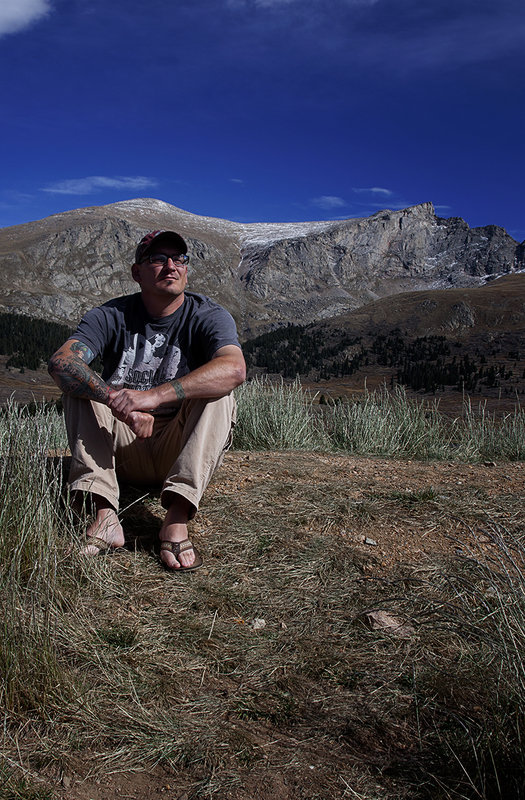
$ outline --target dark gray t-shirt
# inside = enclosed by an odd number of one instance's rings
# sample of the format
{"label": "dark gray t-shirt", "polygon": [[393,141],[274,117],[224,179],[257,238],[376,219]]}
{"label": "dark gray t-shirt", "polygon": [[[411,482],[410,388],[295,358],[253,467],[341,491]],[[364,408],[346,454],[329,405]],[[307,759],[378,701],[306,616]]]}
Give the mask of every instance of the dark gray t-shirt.
{"label": "dark gray t-shirt", "polygon": [[145,390],[182,376],[209,361],[218,349],[226,345],[239,345],[235,323],[232,317],[224,308],[205,296],[191,292],[185,292],[184,302],[173,314],[162,318],[153,318],[145,311],[140,292],[112,300],[87,312],[82,319],[72,337],[88,345],[95,355],[101,357],[103,364],[102,377],[107,384],[116,389],[126,388]]}

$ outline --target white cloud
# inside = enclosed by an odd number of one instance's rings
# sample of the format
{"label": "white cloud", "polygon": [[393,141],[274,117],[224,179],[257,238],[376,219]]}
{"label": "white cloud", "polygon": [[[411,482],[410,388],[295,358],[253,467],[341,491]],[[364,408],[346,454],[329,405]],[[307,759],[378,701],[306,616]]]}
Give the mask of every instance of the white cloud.
{"label": "white cloud", "polygon": [[297,1],[295,0],[226,0],[227,7],[234,9],[244,9],[253,5],[263,8],[286,6]]}
{"label": "white cloud", "polygon": [[295,0],[255,0],[255,5],[262,8],[269,7],[276,7],[286,5],[288,5]]}
{"label": "white cloud", "polygon": [[230,182],[241,185],[244,184],[244,180],[243,179],[235,178],[229,178]]}
{"label": "white cloud", "polygon": [[51,12],[51,5],[50,0],[0,0],[0,36],[20,31],[37,21]]}
{"label": "white cloud", "polygon": [[346,206],[346,202],[343,198],[336,196],[321,196],[316,198],[312,198],[311,203],[325,210],[329,210]]}
{"label": "white cloud", "polygon": [[386,196],[390,196],[394,193],[390,190],[385,188],[379,187],[371,187],[367,188],[353,188],[353,191],[357,193],[365,193],[380,194]]}
{"label": "white cloud", "polygon": [[141,190],[156,187],[158,184],[156,180],[142,176],[130,177],[119,176],[115,177],[97,176],[91,176],[83,178],[63,180],[42,189],[42,191],[56,194],[79,195],[84,195],[91,194],[108,189],[125,190]]}
{"label": "white cloud", "polygon": [[[253,6],[257,8],[279,8],[289,6],[294,4],[298,6],[304,7],[304,0],[226,0],[227,7],[234,9],[249,8]],[[380,0],[344,0],[346,5],[354,6],[373,6]],[[317,5],[322,5],[324,0],[318,0]],[[312,5],[316,5],[315,0],[313,0]]]}

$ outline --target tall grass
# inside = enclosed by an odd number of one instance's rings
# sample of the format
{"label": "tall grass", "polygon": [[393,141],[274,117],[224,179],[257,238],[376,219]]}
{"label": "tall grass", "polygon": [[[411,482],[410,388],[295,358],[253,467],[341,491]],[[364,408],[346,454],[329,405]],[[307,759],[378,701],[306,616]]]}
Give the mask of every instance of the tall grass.
{"label": "tall grass", "polygon": [[483,404],[476,411],[468,399],[461,415],[452,420],[440,412],[437,405],[409,399],[404,388],[399,386],[391,393],[385,388],[329,406],[315,406],[312,397],[297,380],[291,384],[269,382],[263,378],[256,378],[241,387],[237,393],[239,412],[233,445],[239,449],[280,449],[337,450],[355,454],[418,459],[443,459],[475,462],[485,459],[520,460],[525,459],[525,410],[518,408],[501,418],[489,413]]}
{"label": "tall grass", "polygon": [[[452,420],[440,411],[437,404],[408,398],[405,389],[399,385],[392,393],[384,388],[332,405],[316,406],[314,396],[297,380],[292,383],[274,382],[258,377],[246,383],[237,390],[238,417],[233,444],[236,449],[257,450],[308,450],[341,451],[355,454],[403,458],[449,460],[474,462],[488,459],[518,461],[525,459],[525,410],[518,405],[513,412],[499,416],[488,411],[484,402],[475,408],[469,398],[465,400],[463,412]],[[53,405],[35,406],[29,414],[12,403],[0,411],[0,456],[6,456],[13,428],[22,441],[28,436],[37,447],[60,451],[68,444],[62,416]]]}
{"label": "tall grass", "polygon": [[405,389],[398,386],[392,394],[385,389],[371,393],[366,393],[363,398],[329,407],[326,423],[327,433],[332,446],[351,453],[403,457],[445,459],[450,453],[450,434],[442,416],[438,411],[436,405],[429,407],[421,402],[407,400]]}
{"label": "tall grass", "polygon": [[70,673],[58,664],[56,643],[57,623],[57,606],[66,602],[59,587],[57,572],[64,549],[64,540],[60,541],[59,536],[67,519],[67,513],[61,510],[62,475],[58,466],[52,468],[48,453],[63,443],[63,424],[54,409],[41,408],[32,416],[11,404],[1,414],[0,425],[0,602],[2,646],[0,650],[0,706],[11,713],[23,715],[29,712],[45,716],[48,703],[74,691]]}
{"label": "tall grass", "polygon": [[473,407],[471,401],[468,397],[464,405],[464,411],[462,417],[454,422],[454,434],[453,439],[456,443],[458,453],[463,460],[499,459],[513,461],[525,460],[525,409],[517,405],[513,413],[507,413],[498,419],[494,413],[487,412],[486,403],[480,403],[476,411]]}
{"label": "tall grass", "polygon": [[238,449],[259,450],[305,449],[310,450],[329,449],[330,445],[320,420],[313,412],[313,400],[310,394],[305,391],[298,380],[291,384],[279,383],[271,383],[259,377],[242,385],[237,393],[238,407],[238,416],[233,445]]}

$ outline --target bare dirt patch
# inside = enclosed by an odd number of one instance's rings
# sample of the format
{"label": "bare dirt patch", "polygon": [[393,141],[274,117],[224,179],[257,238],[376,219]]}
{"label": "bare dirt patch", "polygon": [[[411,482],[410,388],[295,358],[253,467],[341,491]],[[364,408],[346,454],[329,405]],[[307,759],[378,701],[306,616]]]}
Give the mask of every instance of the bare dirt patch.
{"label": "bare dirt patch", "polygon": [[[254,497],[263,485],[269,485],[269,503],[273,486],[277,510],[283,502],[292,504],[298,512],[310,516],[315,512],[319,532],[328,537],[346,538],[355,543],[356,552],[373,555],[379,567],[390,570],[397,564],[415,564],[430,556],[455,554],[465,543],[465,522],[470,522],[477,541],[483,544],[488,516],[493,520],[510,521],[522,512],[521,500],[525,495],[525,467],[524,463],[475,465],[453,463],[406,461],[295,452],[289,453],[231,453],[211,491],[217,494],[246,495],[246,505],[261,502]],[[364,538],[373,540],[376,544],[364,544]]]}
{"label": "bare dirt patch", "polygon": [[[448,630],[430,639],[410,593],[423,591],[443,565],[470,555],[491,560],[495,534],[514,536],[522,531],[525,463],[476,465],[410,462],[301,452],[230,452],[207,492],[191,532],[205,558],[205,567],[191,575],[172,575],[161,568],[154,554],[162,513],[156,494],[149,494],[123,514],[129,551],[102,559],[109,583],[81,599],[98,642],[71,656],[74,669],[86,671],[86,705],[94,701],[99,720],[110,720],[103,735],[78,736],[77,748],[64,751],[52,767],[36,766],[43,756],[25,755],[30,775],[42,777],[57,797],[80,800],[229,798],[233,800],[319,800],[358,797],[362,800],[451,797],[440,785],[449,770],[450,752],[441,740],[440,726],[452,725],[457,703],[467,704],[476,666],[468,659],[461,662],[457,635]],[[379,610],[399,615],[408,626],[403,635],[370,628],[366,614]],[[485,697],[477,690],[473,720],[479,727],[486,723]],[[103,676],[115,662],[128,671],[118,686]],[[127,487],[122,504],[133,503],[143,490]],[[469,797],[469,783],[459,767],[456,785]],[[144,737],[151,756],[136,755],[137,742]],[[66,721],[57,719],[56,737],[65,736]],[[166,734],[167,718],[173,727],[173,741]],[[133,695],[140,701],[141,716],[137,716]]]}
{"label": "bare dirt patch", "polygon": [[58,400],[61,396],[61,392],[45,370],[36,370],[22,369],[5,366],[10,357],[0,354],[0,406],[4,405],[11,397],[18,403],[26,403]]}

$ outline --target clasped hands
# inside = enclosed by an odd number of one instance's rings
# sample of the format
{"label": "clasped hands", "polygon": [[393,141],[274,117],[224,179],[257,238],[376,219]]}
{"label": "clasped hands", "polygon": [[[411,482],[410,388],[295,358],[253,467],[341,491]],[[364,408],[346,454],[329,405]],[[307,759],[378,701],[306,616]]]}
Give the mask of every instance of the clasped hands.
{"label": "clasped hands", "polygon": [[154,417],[150,412],[159,405],[158,393],[154,389],[143,391],[128,389],[120,390],[110,390],[109,397],[107,404],[116,418],[128,425],[138,438],[148,438],[153,434]]}

